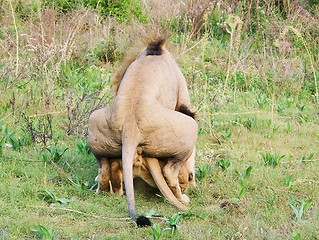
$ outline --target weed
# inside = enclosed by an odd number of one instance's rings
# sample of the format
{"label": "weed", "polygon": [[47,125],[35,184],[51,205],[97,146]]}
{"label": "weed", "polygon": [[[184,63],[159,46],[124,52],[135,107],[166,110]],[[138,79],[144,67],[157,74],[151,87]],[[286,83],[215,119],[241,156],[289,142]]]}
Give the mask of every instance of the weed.
{"label": "weed", "polygon": [[249,118],[242,123],[244,127],[245,127],[249,130],[251,131],[253,129],[257,127],[257,118],[255,117],[251,118]]}
{"label": "weed", "polygon": [[314,153],[310,153],[307,157],[306,155],[301,158],[301,162],[304,163],[306,163],[310,161],[314,158]]}
{"label": "weed", "polygon": [[43,189],[41,193],[41,198],[50,204],[55,203],[64,204],[62,205],[67,204],[74,201],[75,199],[75,197],[73,197],[70,199],[56,197],[58,196],[52,191],[47,189]]}
{"label": "weed", "polygon": [[[238,197],[236,198],[232,198],[234,202],[232,203],[238,203],[239,200],[240,199],[243,197],[246,192],[247,188],[249,187],[248,183],[245,182],[245,179],[249,179],[251,175],[252,170],[252,166],[248,166],[244,172],[240,172],[237,170],[235,170],[235,172],[240,178],[239,184],[239,188]],[[237,198],[238,200],[236,200]]]}
{"label": "weed", "polygon": [[177,213],[172,216],[167,218],[168,230],[170,230],[173,235],[179,226],[178,225],[178,224],[180,216],[179,213]]}
{"label": "weed", "polygon": [[[97,188],[98,184],[97,182],[96,182],[92,184],[91,185],[89,181],[81,182],[78,175],[76,175],[73,183],[74,183],[75,186],[82,190],[86,190],[85,191],[89,190],[91,191]],[[150,216],[149,213],[148,216]]]}
{"label": "weed", "polygon": [[46,161],[52,161],[56,163],[60,163],[65,152],[69,149],[68,147],[63,149],[62,149],[56,145],[52,145],[50,148],[46,148],[50,155],[49,156],[45,153],[43,153],[43,160]]}
{"label": "weed", "polygon": [[264,95],[264,94],[261,93],[257,96],[256,101],[258,105],[260,109],[261,107],[262,109],[266,107],[265,106],[269,105],[270,101],[269,98]]}
{"label": "weed", "polygon": [[243,197],[246,192],[247,187],[244,181],[242,180],[240,180],[239,185],[239,190],[238,197],[239,199]]}
{"label": "weed", "polygon": [[250,178],[252,169],[253,169],[252,166],[250,166],[243,172],[241,172],[237,170],[235,170],[235,173],[242,179],[246,178],[246,179]]}
{"label": "weed", "polygon": [[0,133],[1,133],[3,129],[3,134],[0,138],[0,156],[1,156],[3,152],[3,148],[7,143],[7,146],[11,147],[14,151],[19,150],[23,145],[25,141],[26,140],[22,137],[15,138],[15,135],[17,131],[18,130],[10,131],[8,127],[2,125],[2,127],[0,124]]}
{"label": "weed", "polygon": [[152,229],[152,235],[154,240],[158,240],[162,239],[163,229],[157,224],[153,224]]}
{"label": "weed", "polygon": [[289,205],[292,209],[294,213],[295,220],[300,221],[302,221],[304,216],[305,211],[307,211],[311,205],[312,203],[312,199],[309,198],[305,201],[296,201],[298,202],[293,201],[290,203],[289,204]]}
{"label": "weed", "polygon": [[232,131],[228,129],[226,130],[224,135],[222,135],[222,137],[224,141],[228,141],[230,139],[232,135]]}
{"label": "weed", "polygon": [[291,189],[293,185],[294,181],[293,179],[293,175],[286,175],[285,180],[285,184],[287,188]]}
{"label": "weed", "polygon": [[297,108],[299,112],[304,112],[305,107],[306,106],[302,105],[297,104]]}
{"label": "weed", "polygon": [[91,151],[88,144],[86,139],[84,137],[83,139],[76,142],[76,145],[78,152],[85,156],[90,154],[91,152]]}
{"label": "weed", "polygon": [[[176,213],[170,217],[166,218],[166,221],[168,225],[169,226],[163,229],[158,225],[157,224],[153,224],[152,229],[152,235],[154,240],[156,240],[163,239],[164,235],[164,231],[165,232],[169,231],[171,235],[173,235],[175,234],[178,227],[179,227],[178,224],[181,214],[177,213]],[[189,216],[189,213],[186,215]],[[186,216],[181,216],[184,217]]]}
{"label": "weed", "polygon": [[285,155],[279,155],[276,153],[274,153],[270,151],[268,152],[264,153],[266,154],[261,153],[261,155],[263,159],[265,165],[271,166],[275,167],[280,163],[281,159],[285,157]]}
{"label": "weed", "polygon": [[292,126],[291,122],[287,122],[286,128],[285,132],[286,130],[286,133],[291,133],[292,131]]}
{"label": "weed", "polygon": [[278,125],[273,125],[273,133],[278,133],[278,132],[280,128],[280,126]]}
{"label": "weed", "polygon": [[212,174],[213,168],[210,164],[206,163],[204,163],[200,164],[200,165],[196,167],[196,177],[199,181],[208,177]]}
{"label": "weed", "polygon": [[229,168],[231,163],[231,159],[227,158],[229,159],[224,160],[226,159],[221,159],[217,160],[217,164],[219,168],[220,168],[224,171],[228,169]]}
{"label": "weed", "polygon": [[51,230],[49,230],[45,227],[41,225],[37,226],[36,228],[32,228],[31,231],[35,232],[42,240],[54,240],[56,239],[55,236],[54,232]]}

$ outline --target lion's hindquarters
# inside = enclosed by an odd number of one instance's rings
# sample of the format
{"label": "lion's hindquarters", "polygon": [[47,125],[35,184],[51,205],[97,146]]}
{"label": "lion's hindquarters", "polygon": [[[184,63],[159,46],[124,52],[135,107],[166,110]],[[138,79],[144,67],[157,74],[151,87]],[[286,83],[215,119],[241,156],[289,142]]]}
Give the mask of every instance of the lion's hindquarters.
{"label": "lion's hindquarters", "polygon": [[158,158],[165,158],[170,159],[174,161],[180,161],[184,162],[190,157],[194,150],[197,136],[197,131],[198,127],[196,121],[190,117],[178,112],[166,109],[160,114],[164,116],[155,116],[158,114],[154,114],[154,118],[156,118],[161,121],[152,122],[153,126],[151,127],[153,131],[148,133],[143,146],[143,151],[144,155],[150,156]]}
{"label": "lion's hindquarters", "polygon": [[97,156],[118,157],[121,156],[121,133],[115,133],[114,128],[111,123],[112,123],[111,117],[112,113],[112,108],[102,108],[97,110],[96,110],[90,115],[88,123],[88,144],[93,154]]}

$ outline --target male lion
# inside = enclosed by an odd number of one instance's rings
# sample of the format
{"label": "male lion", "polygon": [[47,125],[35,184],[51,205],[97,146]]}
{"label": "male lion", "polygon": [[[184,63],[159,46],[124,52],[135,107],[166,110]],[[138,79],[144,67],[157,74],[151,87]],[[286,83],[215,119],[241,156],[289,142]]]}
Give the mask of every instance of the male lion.
{"label": "male lion", "polygon": [[[184,203],[188,203],[188,197],[182,194],[178,179],[179,172],[182,166],[190,157],[195,150],[198,126],[195,120],[191,117],[190,102],[186,81],[172,55],[164,48],[165,38],[159,37],[147,41],[147,47],[141,51],[137,59],[130,64],[127,68],[120,70],[117,94],[111,107],[101,109],[92,113],[89,120],[89,132],[88,143],[93,153],[100,163],[106,159],[121,158],[129,213],[139,226],[150,225],[150,221],[144,217],[137,218],[135,208],[133,180],[133,159],[138,147],[141,148],[143,157],[152,159],[147,163],[158,163],[158,161],[152,161],[153,158],[164,159],[168,162],[163,168],[163,174],[167,184],[177,199]],[[158,165],[157,170],[161,168]]]}

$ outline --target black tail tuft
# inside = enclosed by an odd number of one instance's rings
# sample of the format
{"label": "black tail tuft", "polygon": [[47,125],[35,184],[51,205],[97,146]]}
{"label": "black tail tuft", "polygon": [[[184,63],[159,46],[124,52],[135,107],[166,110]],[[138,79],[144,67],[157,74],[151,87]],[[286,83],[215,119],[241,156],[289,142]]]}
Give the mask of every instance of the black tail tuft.
{"label": "black tail tuft", "polygon": [[183,105],[181,105],[177,110],[177,111],[182,113],[190,117],[191,117],[196,120],[197,115],[196,112],[192,112],[187,106]]}
{"label": "black tail tuft", "polygon": [[149,43],[148,44],[146,51],[146,55],[161,55],[163,53],[163,49],[165,42],[165,38],[159,38]]}
{"label": "black tail tuft", "polygon": [[147,217],[143,216],[139,216],[136,220],[136,222],[138,227],[142,227],[151,226],[151,222]]}

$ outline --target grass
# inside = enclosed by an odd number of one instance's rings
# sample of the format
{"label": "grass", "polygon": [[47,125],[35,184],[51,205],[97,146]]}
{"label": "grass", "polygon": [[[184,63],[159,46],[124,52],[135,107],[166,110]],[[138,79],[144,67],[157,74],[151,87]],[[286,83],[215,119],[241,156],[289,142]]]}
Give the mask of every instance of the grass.
{"label": "grass", "polygon": [[[318,239],[319,201],[318,173],[319,169],[318,94],[317,78],[318,60],[318,32],[315,23],[295,5],[289,5],[289,11],[283,13],[275,4],[252,6],[248,13],[246,1],[240,1],[237,5],[228,0],[220,7],[208,5],[205,14],[195,16],[204,0],[192,5],[187,3],[178,17],[170,20],[154,13],[154,9],[163,8],[160,12],[173,11],[179,6],[170,7],[146,5],[144,10],[150,19],[149,24],[161,23],[166,27],[171,41],[170,46],[188,82],[192,104],[199,112],[199,131],[196,155],[197,186],[190,190],[191,208],[187,213],[180,213],[153,189],[137,181],[136,202],[138,213],[152,216],[152,228],[137,228],[128,217],[126,199],[108,194],[95,194],[97,169],[96,161],[90,152],[86,140],[88,115],[96,106],[108,104],[112,99],[111,76],[127,48],[147,27],[136,19],[123,23],[111,17],[103,17],[96,12],[82,7],[64,12],[58,12],[54,9],[37,7],[36,14],[30,12],[27,18],[18,17],[22,14],[14,1],[4,2],[1,14],[0,51],[0,239],[7,239]],[[315,5],[310,11],[318,11]],[[40,20],[42,28],[36,27]]]}

